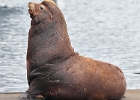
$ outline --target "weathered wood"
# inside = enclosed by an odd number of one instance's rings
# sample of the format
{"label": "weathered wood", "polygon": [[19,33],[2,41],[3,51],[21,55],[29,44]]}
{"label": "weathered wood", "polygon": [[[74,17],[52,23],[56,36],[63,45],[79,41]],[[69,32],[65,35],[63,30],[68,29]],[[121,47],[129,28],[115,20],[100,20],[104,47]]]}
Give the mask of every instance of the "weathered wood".
{"label": "weathered wood", "polygon": [[[123,100],[140,100],[140,90],[127,90],[125,96],[127,98],[123,98]],[[20,95],[22,93],[0,93],[0,100],[17,100],[17,99]]]}
{"label": "weathered wood", "polygon": [[125,100],[140,100],[140,90],[127,90],[126,94],[125,95],[126,98],[122,99]]}
{"label": "weathered wood", "polygon": [[17,100],[17,98],[22,94],[20,93],[0,93],[0,100]]}

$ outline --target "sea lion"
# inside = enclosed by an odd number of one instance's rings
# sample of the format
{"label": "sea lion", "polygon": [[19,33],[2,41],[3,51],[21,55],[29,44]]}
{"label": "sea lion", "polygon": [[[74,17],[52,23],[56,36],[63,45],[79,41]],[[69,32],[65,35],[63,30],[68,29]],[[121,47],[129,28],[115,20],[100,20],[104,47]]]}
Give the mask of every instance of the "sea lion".
{"label": "sea lion", "polygon": [[126,88],[126,81],[123,72],[117,67],[111,64],[104,62],[81,56],[77,53],[76,53],[71,45],[67,30],[67,26],[63,14],[53,1],[49,0],[46,0],[38,4],[31,2],[28,4],[29,8],[29,12],[31,19],[31,27],[29,31],[28,43],[27,54],[27,76],[29,87],[27,91],[17,99],[20,100],[118,100],[122,98],[125,92]]}

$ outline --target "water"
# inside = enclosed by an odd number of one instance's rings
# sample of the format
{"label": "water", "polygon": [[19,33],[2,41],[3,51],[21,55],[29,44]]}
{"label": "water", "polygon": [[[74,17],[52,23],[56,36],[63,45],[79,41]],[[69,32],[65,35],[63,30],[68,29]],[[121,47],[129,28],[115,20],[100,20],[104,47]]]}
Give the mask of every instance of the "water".
{"label": "water", "polygon": [[[140,0],[68,0],[70,1],[64,0],[58,0],[57,2],[65,17],[68,25],[68,29],[70,38],[75,51],[80,53],[81,55],[93,58],[98,60],[105,61],[111,63],[120,67],[124,73],[127,81],[127,89],[140,89],[140,74],[133,74],[136,73],[140,73],[140,41],[139,43],[140,37],[140,29],[139,31],[140,23]],[[27,3],[31,0],[17,0],[19,1],[11,0],[9,3],[9,0],[0,0],[0,60],[0,92],[20,92],[24,91],[28,88],[26,76],[26,59],[27,39],[28,31],[30,27],[30,20],[29,15],[27,11]],[[32,0],[35,1],[40,2],[40,0]]]}

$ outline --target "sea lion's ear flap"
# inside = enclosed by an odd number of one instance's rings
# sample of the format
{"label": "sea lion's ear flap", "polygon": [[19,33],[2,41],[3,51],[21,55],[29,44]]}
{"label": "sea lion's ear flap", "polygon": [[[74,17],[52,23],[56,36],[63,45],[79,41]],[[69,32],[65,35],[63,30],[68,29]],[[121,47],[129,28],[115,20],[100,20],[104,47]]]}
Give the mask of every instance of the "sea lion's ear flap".
{"label": "sea lion's ear flap", "polygon": [[53,15],[51,14],[50,13],[50,18],[53,19]]}

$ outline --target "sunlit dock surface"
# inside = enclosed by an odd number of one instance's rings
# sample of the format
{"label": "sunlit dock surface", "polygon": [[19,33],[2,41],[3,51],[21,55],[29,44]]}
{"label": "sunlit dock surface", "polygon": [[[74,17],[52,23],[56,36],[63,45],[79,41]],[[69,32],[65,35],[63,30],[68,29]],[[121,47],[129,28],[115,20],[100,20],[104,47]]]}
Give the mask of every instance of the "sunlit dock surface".
{"label": "sunlit dock surface", "polygon": [[[125,96],[126,97],[121,100],[140,100],[140,90],[127,90]],[[23,93],[19,92],[21,93],[16,92],[14,93],[0,93],[0,100],[17,100],[17,98]]]}

